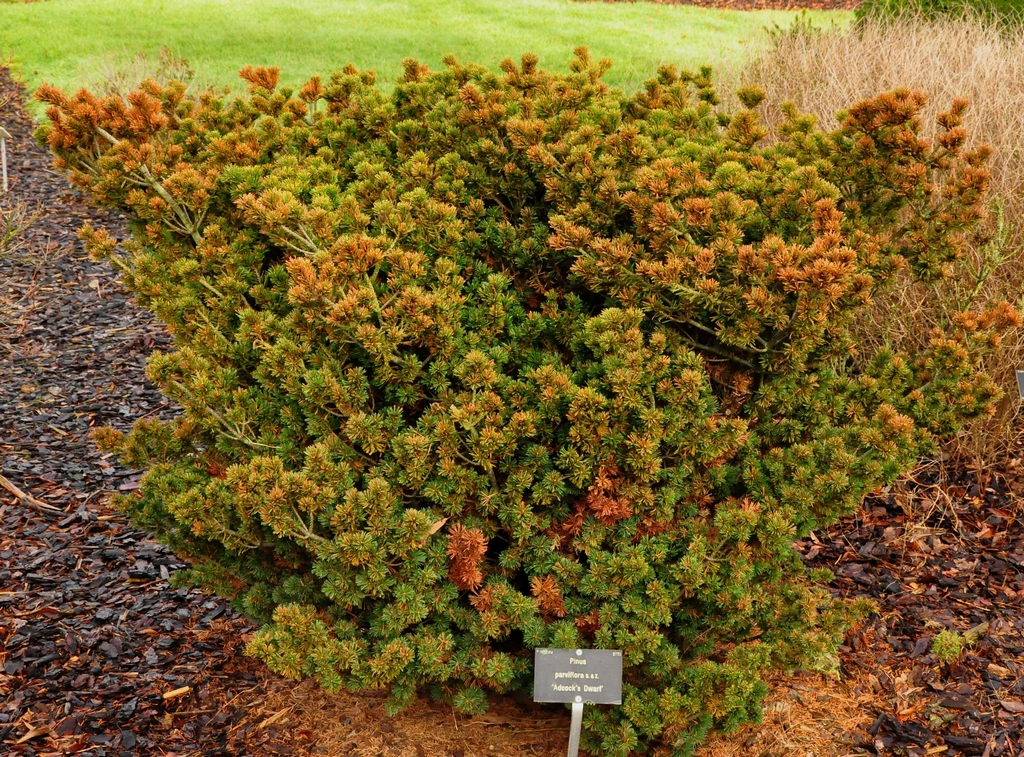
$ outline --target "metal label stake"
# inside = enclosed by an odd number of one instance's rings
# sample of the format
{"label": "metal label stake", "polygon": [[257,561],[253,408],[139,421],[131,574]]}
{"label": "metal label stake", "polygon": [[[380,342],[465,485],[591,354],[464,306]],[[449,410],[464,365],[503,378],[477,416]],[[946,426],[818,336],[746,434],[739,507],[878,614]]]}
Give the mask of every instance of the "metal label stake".
{"label": "metal label stake", "polygon": [[7,165],[6,144],[6,140],[12,137],[3,127],[0,127],[0,164],[2,164],[2,185],[4,194],[8,191],[8,180]]}
{"label": "metal label stake", "polygon": [[622,654],[620,650],[556,649],[540,648],[535,650],[534,702],[570,703],[572,711],[567,757],[578,757],[580,744],[584,704],[621,704],[622,686]]}
{"label": "metal label stake", "polygon": [[[581,734],[582,721],[584,705],[582,701],[572,702],[572,713],[567,757],[578,757]],[[581,700],[581,697],[576,698]]]}
{"label": "metal label stake", "polygon": [[1016,370],[1016,375],[1018,386],[1020,399],[1024,400],[1024,371],[1020,370]]}

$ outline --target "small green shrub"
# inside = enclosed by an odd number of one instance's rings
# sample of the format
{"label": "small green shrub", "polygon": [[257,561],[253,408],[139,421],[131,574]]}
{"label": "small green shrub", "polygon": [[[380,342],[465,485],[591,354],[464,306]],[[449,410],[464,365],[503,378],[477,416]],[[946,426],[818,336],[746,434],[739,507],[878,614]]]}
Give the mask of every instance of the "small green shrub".
{"label": "small green shrub", "polygon": [[708,71],[684,75],[666,67],[636,95],[624,96],[601,83],[606,67],[580,51],[567,76],[542,71],[530,55],[496,73],[452,60],[437,74],[410,60],[403,81],[386,94],[353,67],[293,91],[277,88],[277,69],[245,69],[251,95],[232,100],[149,81],[125,98],[39,89],[51,122],[39,132],[77,184],[134,219],[123,251],[100,231],[83,232],[94,253],[121,269],[124,282],[174,333],[174,351],[152,356],[147,375],[185,410],[175,421],[140,420],[130,435],[101,431],[100,442],[146,472],[139,492],[119,500],[133,520],[194,561],[190,577],[267,624],[249,648],[280,673],[314,676],[326,687],[387,688],[395,710],[425,689],[470,713],[486,708],[488,694],[528,687],[536,646],[620,648],[626,661],[623,706],[587,708],[584,747],[601,755],[689,752],[713,725],[727,729],[758,717],[768,668],[826,664],[849,609],[809,582],[792,541],[854,510],[865,493],[895,477],[965,419],[988,411],[997,391],[973,366],[996,331],[1019,318],[1009,305],[962,317],[917,352],[878,351],[855,369],[850,324],[905,269],[924,280],[942,275],[984,212],[986,150],[963,151],[962,102],[944,115],[937,145],[918,137],[921,95],[898,90],[853,106],[832,133],[792,109],[769,147],[755,111],[764,94],[748,88],[738,113],[720,111]]}
{"label": "small green shrub", "polygon": [[1021,21],[1024,16],[1024,0],[864,0],[855,11],[855,18],[859,20],[893,18],[904,16],[918,16],[926,18],[935,18],[941,16],[981,16],[996,17],[1012,23]]}
{"label": "small green shrub", "polygon": [[965,638],[955,631],[945,630],[936,635],[932,642],[932,651],[943,664],[950,664],[956,661],[960,656],[963,650],[965,643]]}

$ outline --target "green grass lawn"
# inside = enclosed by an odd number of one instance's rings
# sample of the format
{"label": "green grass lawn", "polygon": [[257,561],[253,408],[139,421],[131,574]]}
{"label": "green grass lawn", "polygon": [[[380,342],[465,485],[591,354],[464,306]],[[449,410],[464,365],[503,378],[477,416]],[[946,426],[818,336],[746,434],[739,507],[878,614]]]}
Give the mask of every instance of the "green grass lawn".
{"label": "green grass lawn", "polygon": [[[561,0],[57,0],[29,3],[0,0],[0,55],[13,54],[17,72],[31,88],[46,80],[67,89],[95,83],[102,73],[141,52],[153,55],[163,46],[188,59],[203,83],[235,85],[239,68],[247,64],[281,66],[283,83],[298,84],[314,73],[327,73],[351,62],[361,68],[375,70],[383,82],[394,81],[403,58],[415,57],[436,68],[446,53],[493,67],[504,58],[534,51],[546,67],[564,70],[574,47],[586,44],[595,56],[611,58],[616,64],[606,79],[613,85],[633,90],[664,61],[686,66],[737,62],[766,25],[791,23],[795,12],[736,12],[640,3],[569,2]],[[847,22],[852,13],[810,13],[816,23]]]}

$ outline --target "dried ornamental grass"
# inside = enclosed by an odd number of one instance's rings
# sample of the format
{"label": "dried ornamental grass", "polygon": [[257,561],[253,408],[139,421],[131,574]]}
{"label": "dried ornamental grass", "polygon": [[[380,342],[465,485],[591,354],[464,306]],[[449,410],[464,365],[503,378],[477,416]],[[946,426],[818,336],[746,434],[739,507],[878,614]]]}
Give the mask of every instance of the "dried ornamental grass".
{"label": "dried ornamental grass", "polygon": [[[916,88],[929,95],[923,120],[925,138],[935,137],[935,116],[958,97],[970,102],[963,123],[973,143],[982,141],[991,146],[990,214],[985,233],[970,239],[964,256],[945,279],[927,287],[906,279],[894,290],[877,299],[858,332],[864,355],[880,344],[901,345],[926,343],[935,327],[949,322],[962,310],[980,311],[1001,298],[1021,305],[1024,287],[1024,26],[1005,26],[978,15],[929,19],[905,17],[893,20],[865,20],[856,28],[815,29],[798,24],[791,33],[776,33],[767,51],[749,63],[741,75],[744,81],[759,83],[770,94],[762,111],[769,126],[783,121],[781,104],[793,100],[801,111],[820,114],[822,128],[833,128],[839,121],[834,115],[871,93],[901,86]],[[1006,392],[993,417],[968,424],[951,448],[980,465],[1005,448],[1021,432],[1014,369],[1024,367],[1024,337],[1019,330],[1004,336],[1001,347],[986,358],[984,366]]]}

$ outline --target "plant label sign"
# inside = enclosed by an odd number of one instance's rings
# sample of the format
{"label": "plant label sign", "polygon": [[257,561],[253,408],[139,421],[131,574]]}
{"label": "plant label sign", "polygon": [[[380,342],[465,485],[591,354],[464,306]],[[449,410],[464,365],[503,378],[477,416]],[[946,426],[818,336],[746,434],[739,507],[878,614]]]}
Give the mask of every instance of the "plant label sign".
{"label": "plant label sign", "polygon": [[578,757],[581,734],[584,703],[621,704],[622,690],[622,650],[568,649],[537,648],[535,654],[534,702],[569,703],[572,707],[572,712],[567,757]]}
{"label": "plant label sign", "polygon": [[1017,384],[1018,382],[1019,395],[1022,400],[1024,400],[1024,370],[1018,370],[1016,372]]}
{"label": "plant label sign", "polygon": [[621,650],[537,648],[535,654],[534,701],[554,703],[580,703],[621,704],[622,688],[622,654]]}

